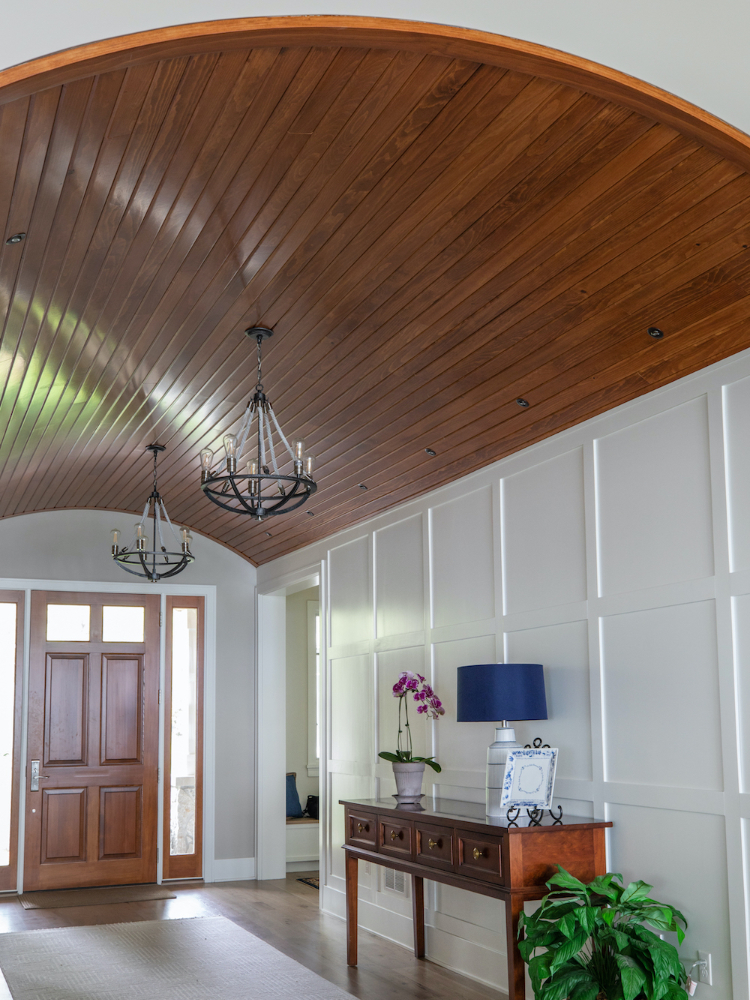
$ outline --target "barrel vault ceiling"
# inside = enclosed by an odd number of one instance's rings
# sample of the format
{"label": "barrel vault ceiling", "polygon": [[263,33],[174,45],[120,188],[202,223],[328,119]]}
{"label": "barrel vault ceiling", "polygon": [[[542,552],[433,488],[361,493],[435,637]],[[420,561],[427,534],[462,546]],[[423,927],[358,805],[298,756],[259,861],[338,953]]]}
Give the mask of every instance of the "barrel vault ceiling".
{"label": "barrel vault ceiling", "polygon": [[[97,507],[140,513],[150,482],[149,441],[166,444],[159,480],[172,517],[261,563],[355,523],[750,345],[750,180],[740,160],[612,100],[543,77],[450,55],[359,44],[306,46],[299,39],[289,46],[265,44],[132,60],[18,96],[0,91],[0,507],[0,517],[58,508]],[[275,329],[265,351],[264,381],[285,432],[302,436],[316,458],[319,491],[305,508],[261,525],[213,506],[200,491],[198,452],[236,426],[254,384],[254,353],[242,330],[255,323]],[[665,332],[659,341],[646,333],[652,324]],[[28,235],[18,244],[4,242],[19,231]]]}

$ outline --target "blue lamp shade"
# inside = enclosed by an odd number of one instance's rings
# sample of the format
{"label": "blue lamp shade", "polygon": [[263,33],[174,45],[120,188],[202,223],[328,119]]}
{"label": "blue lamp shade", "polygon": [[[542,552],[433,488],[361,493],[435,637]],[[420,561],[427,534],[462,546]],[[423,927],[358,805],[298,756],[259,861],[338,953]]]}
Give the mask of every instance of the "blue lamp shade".
{"label": "blue lamp shade", "polygon": [[461,666],[457,670],[457,722],[536,720],[548,718],[544,683],[543,664],[507,663],[503,664],[485,664]]}

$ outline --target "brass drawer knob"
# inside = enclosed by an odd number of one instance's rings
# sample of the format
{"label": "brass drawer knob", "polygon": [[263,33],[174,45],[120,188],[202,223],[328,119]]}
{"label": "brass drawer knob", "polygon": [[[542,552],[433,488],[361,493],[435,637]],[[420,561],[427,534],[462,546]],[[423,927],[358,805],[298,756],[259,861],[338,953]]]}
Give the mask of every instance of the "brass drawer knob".
{"label": "brass drawer knob", "polygon": [[390,836],[392,841],[394,841],[397,837],[397,833],[395,830],[391,830],[391,832]]}
{"label": "brass drawer knob", "polygon": [[428,841],[428,845],[429,849],[433,849],[440,846],[440,842],[434,840],[430,838]]}
{"label": "brass drawer knob", "polygon": [[472,854],[473,852],[473,856],[474,860],[478,860],[481,857],[483,857],[484,853],[483,851],[477,848],[474,848]]}
{"label": "brass drawer knob", "polygon": [[358,832],[362,832],[367,828],[361,823],[357,823],[357,828]]}

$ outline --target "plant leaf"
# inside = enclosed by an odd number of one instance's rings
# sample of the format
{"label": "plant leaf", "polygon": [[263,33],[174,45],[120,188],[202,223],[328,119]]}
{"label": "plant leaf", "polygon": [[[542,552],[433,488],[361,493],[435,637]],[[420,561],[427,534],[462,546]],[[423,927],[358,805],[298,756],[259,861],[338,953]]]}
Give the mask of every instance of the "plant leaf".
{"label": "plant leaf", "polygon": [[634,1000],[640,992],[642,987],[646,984],[647,978],[642,969],[636,961],[629,956],[621,954],[615,954],[615,961],[620,969],[623,993],[623,1000]]}
{"label": "plant leaf", "polygon": [[400,757],[396,754],[391,752],[383,751],[378,754],[378,756],[386,760],[393,762],[400,762]]}
{"label": "plant leaf", "polygon": [[558,865],[558,874],[552,876],[546,884],[549,885],[553,884],[562,886],[568,888],[585,891],[586,887],[583,883],[566,871],[562,866]]}
{"label": "plant leaf", "polygon": [[585,931],[579,931],[574,937],[564,942],[556,949],[551,967],[552,974],[556,971],[573,956],[578,954],[584,946],[589,936]]}

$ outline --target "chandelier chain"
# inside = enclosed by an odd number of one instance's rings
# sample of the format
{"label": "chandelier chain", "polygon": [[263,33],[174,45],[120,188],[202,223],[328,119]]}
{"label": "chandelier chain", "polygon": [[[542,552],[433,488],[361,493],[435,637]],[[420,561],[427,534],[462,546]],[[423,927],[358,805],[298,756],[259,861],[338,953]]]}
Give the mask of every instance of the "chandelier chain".
{"label": "chandelier chain", "polygon": [[256,392],[263,392],[261,363],[262,361],[262,352],[261,348],[262,342],[262,337],[258,336],[256,339],[257,343],[257,373]]}

